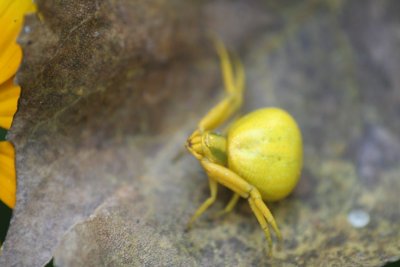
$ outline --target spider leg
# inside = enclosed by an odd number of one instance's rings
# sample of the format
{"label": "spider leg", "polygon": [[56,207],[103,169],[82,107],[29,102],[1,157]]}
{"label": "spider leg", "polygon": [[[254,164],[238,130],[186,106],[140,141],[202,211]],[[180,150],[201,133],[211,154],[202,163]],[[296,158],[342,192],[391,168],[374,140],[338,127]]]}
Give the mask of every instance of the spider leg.
{"label": "spider leg", "polygon": [[236,87],[236,92],[242,94],[244,90],[245,82],[245,75],[244,68],[240,60],[236,55],[234,59],[235,71],[235,77],[236,77],[235,81]]}
{"label": "spider leg", "polygon": [[[227,50],[221,40],[216,39],[215,42],[216,49],[220,59],[222,75],[226,94],[225,98],[218,103],[215,107],[211,109],[205,117],[199,122],[198,129],[201,131],[205,131],[212,130],[218,127],[231,117],[235,111],[239,109],[242,104],[245,76],[243,67],[239,60],[235,59],[233,64]],[[235,65],[235,70],[233,65]]]}
{"label": "spider leg", "polygon": [[202,214],[215,202],[217,194],[218,186],[217,182],[213,179],[210,176],[209,178],[209,182],[210,192],[211,194],[209,198],[203,202],[203,203],[196,211],[189,221],[187,225],[187,229],[190,229],[191,226],[196,219]]}
{"label": "spider leg", "polygon": [[277,235],[278,239],[282,239],[280,231],[277,225],[273,216],[266,205],[263,201],[259,192],[257,189],[231,170],[223,166],[210,162],[206,160],[202,160],[201,163],[210,178],[212,178],[219,183],[225,186],[233,191],[240,196],[244,198],[248,199],[250,205],[252,210],[264,231],[270,246],[269,236],[269,230],[267,234],[267,228],[265,228],[266,222],[270,225]]}
{"label": "spider leg", "polygon": [[215,214],[216,218],[217,216],[221,216],[231,212],[233,210],[237,203],[240,197],[240,195],[236,193],[233,194],[233,195],[226,206],[223,210]]}
{"label": "spider leg", "polygon": [[255,215],[260,225],[263,230],[268,243],[269,250],[269,254],[271,257],[272,253],[272,241],[271,236],[267,222],[265,218],[255,204],[253,199],[249,197],[248,201],[251,209]]}
{"label": "spider leg", "polygon": [[223,211],[225,214],[231,212],[233,210],[237,203],[240,197],[240,195],[236,193],[234,193],[234,194]]}
{"label": "spider leg", "polygon": [[279,240],[282,240],[282,236],[280,231],[277,225],[273,216],[270,211],[266,205],[263,201],[259,192],[254,188],[250,193],[250,197],[254,202],[255,205],[263,215],[271,226],[275,232]]}

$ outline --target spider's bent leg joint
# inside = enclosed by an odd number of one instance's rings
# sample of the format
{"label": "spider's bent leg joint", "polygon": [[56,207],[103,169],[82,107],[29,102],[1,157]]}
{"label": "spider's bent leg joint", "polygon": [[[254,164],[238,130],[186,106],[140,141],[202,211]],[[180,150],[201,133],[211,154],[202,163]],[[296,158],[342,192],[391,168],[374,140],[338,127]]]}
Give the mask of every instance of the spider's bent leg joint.
{"label": "spider's bent leg joint", "polygon": [[229,54],[222,42],[216,40],[216,46],[218,54],[220,58],[222,75],[224,81],[225,91],[227,94],[224,99],[213,108],[199,123],[199,129],[204,130],[212,130],[218,127],[230,118],[234,112],[238,110],[242,104],[245,76],[242,64],[237,60],[232,61],[229,56]]}
{"label": "spider's bent leg joint", "polygon": [[241,106],[242,100],[241,95],[231,94],[224,99],[208,112],[208,113],[200,122],[198,126],[202,131],[212,130],[216,128],[222,124],[229,119],[236,110]]}
{"label": "spider's bent leg joint", "polygon": [[254,200],[262,200],[262,198],[258,190],[253,186],[251,186],[250,190],[248,192],[248,197],[246,198],[252,198]]}

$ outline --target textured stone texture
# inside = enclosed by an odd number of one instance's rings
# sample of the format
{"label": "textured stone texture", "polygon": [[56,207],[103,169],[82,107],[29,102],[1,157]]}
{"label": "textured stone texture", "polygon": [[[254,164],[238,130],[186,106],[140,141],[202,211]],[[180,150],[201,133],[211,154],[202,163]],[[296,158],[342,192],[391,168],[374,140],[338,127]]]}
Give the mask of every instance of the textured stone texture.
{"label": "textured stone texture", "polygon": [[[72,1],[43,1],[38,2],[43,21],[30,17],[26,23],[30,30],[21,35],[25,59],[18,76],[23,89],[19,110],[9,138],[16,144],[17,153],[18,188],[17,205],[0,261],[1,266],[41,266],[53,258],[56,266],[354,266],[378,266],[400,258],[400,210],[398,194],[400,187],[400,88],[400,3],[396,1],[287,1],[283,3],[251,0],[223,1]],[[209,193],[205,174],[193,158],[182,153],[184,141],[199,119],[221,96],[222,89],[217,59],[207,35],[213,29],[243,61],[247,75],[247,88],[243,112],[266,106],[277,106],[287,109],[297,120],[303,132],[305,164],[301,181],[290,198],[269,205],[282,231],[284,242],[274,248],[274,258],[266,257],[266,241],[246,202],[240,202],[234,213],[216,219],[212,215],[222,208],[231,195],[222,188],[218,202],[187,233],[183,230],[190,216]],[[370,222],[363,228],[354,228],[348,219],[349,212],[360,209],[370,214]]]}

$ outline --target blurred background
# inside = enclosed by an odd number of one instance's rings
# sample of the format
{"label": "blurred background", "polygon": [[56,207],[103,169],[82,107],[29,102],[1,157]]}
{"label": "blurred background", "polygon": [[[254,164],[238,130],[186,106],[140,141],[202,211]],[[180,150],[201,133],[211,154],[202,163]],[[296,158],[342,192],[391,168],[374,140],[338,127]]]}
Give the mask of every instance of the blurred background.
{"label": "blurred background", "polygon": [[[265,1],[261,0],[209,1],[87,1],[75,0],[66,2],[38,0],[39,16],[29,16],[19,41],[24,49],[24,60],[17,77],[23,89],[17,114],[7,138],[16,144],[18,180],[17,203],[0,260],[4,265],[44,265],[52,261],[57,266],[129,266],[133,265],[212,266],[397,266],[400,258],[400,207],[399,202],[400,178],[400,2],[395,0]],[[243,62],[247,77],[243,108],[240,115],[261,107],[274,106],[286,109],[297,121],[302,130],[304,142],[304,168],[299,184],[288,199],[268,204],[285,237],[281,247],[274,245],[274,258],[265,257],[266,241],[246,202],[241,201],[234,212],[222,218],[214,218],[213,214],[222,209],[230,197],[230,191],[221,188],[217,203],[187,233],[183,230],[192,213],[209,195],[206,175],[194,158],[182,153],[183,144],[200,119],[223,95],[218,59],[210,38],[210,32],[216,33],[232,53]],[[12,212],[1,204],[2,241]]]}

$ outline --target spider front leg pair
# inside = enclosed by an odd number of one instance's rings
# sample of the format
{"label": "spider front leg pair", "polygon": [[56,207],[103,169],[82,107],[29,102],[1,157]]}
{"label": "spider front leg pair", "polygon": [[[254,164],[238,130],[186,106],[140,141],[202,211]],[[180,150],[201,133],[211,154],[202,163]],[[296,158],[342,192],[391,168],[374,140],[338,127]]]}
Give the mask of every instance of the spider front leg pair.
{"label": "spider front leg pair", "polygon": [[[266,158],[259,149],[266,144],[256,144],[265,138],[258,139],[256,138],[269,133],[271,127],[263,127],[260,131],[259,126],[263,124],[267,115],[277,111],[262,110],[251,113],[233,124],[229,129],[226,136],[221,135],[213,132],[214,129],[220,126],[225,122],[241,107],[243,95],[245,77],[243,67],[239,60],[231,60],[227,51],[222,42],[216,40],[216,47],[221,63],[222,75],[226,94],[225,98],[214,107],[208,113],[199,123],[198,127],[188,139],[186,145],[187,149],[198,159],[208,175],[211,195],[196,211],[188,223],[188,227],[216,201],[218,183],[235,192],[223,212],[228,212],[232,210],[240,197],[247,199],[251,208],[264,232],[271,252],[272,243],[269,226],[274,230],[278,238],[281,239],[281,234],[271,213],[263,200],[269,197],[264,191],[260,193],[259,188],[251,182],[251,178],[256,176],[258,182],[264,178],[263,161]],[[257,173],[246,173],[246,170],[254,169]],[[261,119],[262,123],[253,122]],[[245,151],[250,148],[251,153]],[[238,160],[240,164],[236,164]]]}

